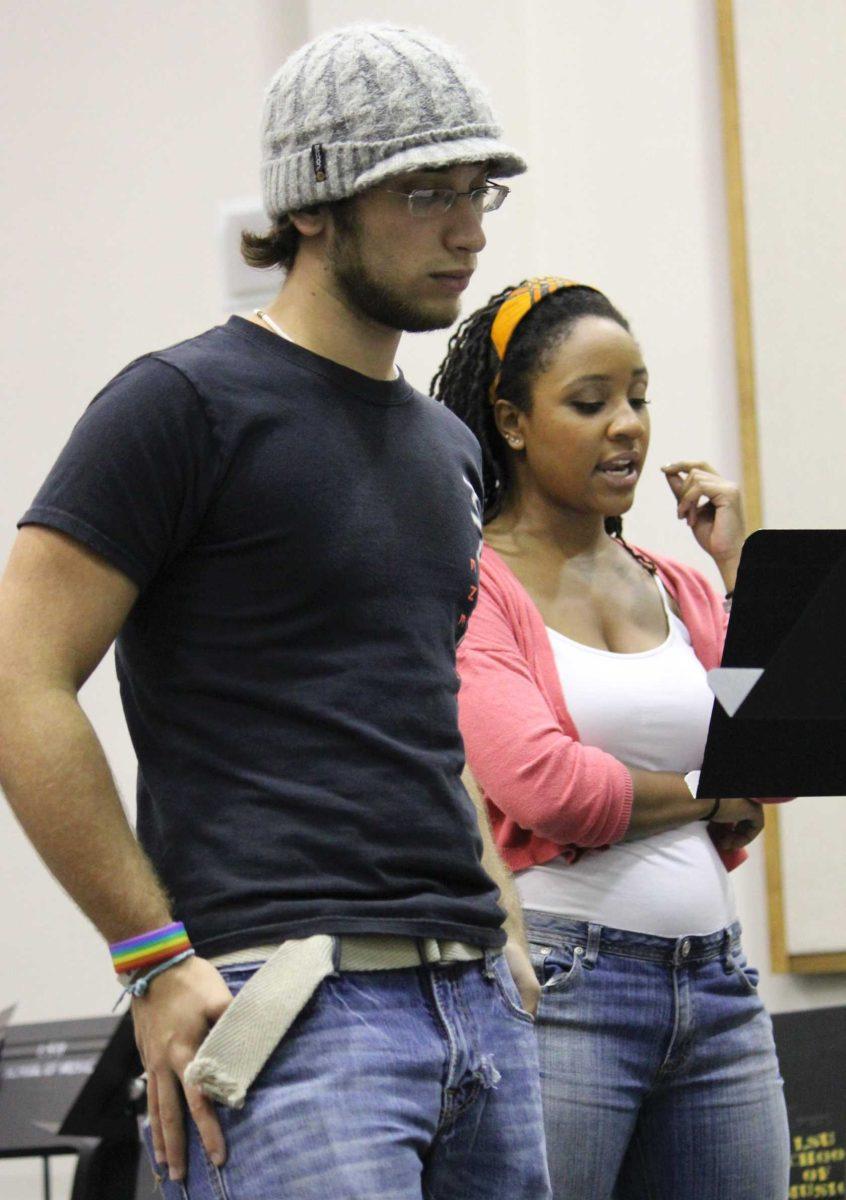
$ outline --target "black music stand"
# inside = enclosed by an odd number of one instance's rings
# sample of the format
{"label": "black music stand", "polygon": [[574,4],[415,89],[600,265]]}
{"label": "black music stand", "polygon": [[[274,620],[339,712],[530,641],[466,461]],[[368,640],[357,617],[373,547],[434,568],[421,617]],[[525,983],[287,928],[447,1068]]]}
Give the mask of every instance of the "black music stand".
{"label": "black music stand", "polygon": [[135,1046],[129,1014],[122,1017],[106,1017],[8,1026],[0,1060],[0,1157],[40,1157],[44,1164],[44,1191],[49,1198],[49,1158],[56,1155],[76,1154],[78,1161],[70,1200],[132,1200],[136,1197],[139,1151],[137,1116],[145,1092],[137,1077],[142,1069]]}
{"label": "black music stand", "polygon": [[846,531],[842,530],[758,531],[748,538],[742,553],[721,668],[708,674],[716,696],[697,794],[700,798],[846,794]]}
{"label": "black music stand", "polygon": [[142,1067],[135,1043],[130,1015],[128,1011],[118,1022],[94,1069],[64,1118],[58,1134],[95,1141],[79,1157],[70,1200],[131,1200],[135,1195],[139,1153],[137,1118],[140,1104],[146,1093],[140,1078]]}

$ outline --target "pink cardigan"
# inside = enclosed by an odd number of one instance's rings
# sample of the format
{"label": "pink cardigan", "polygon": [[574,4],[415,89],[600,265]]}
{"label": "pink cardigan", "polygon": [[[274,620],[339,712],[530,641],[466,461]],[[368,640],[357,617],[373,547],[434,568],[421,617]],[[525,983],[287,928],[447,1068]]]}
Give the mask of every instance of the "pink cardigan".
{"label": "pink cardigan", "polygon": [[[479,601],[457,653],[460,677],[459,718],[469,765],[486,799],[495,838],[504,859],[513,870],[544,862],[562,854],[571,862],[582,848],[603,848],[622,839],[629,825],[633,794],[632,779],[626,767],[605,751],[580,743],[578,731],[567,708],[543,619],[524,587],[496,552],[486,545],[482,554]],[[696,655],[706,669],[719,666],[726,626],[721,600],[700,573],[676,561],[650,554],[670,595],[675,599]],[[728,870],[746,859],[746,850],[719,852]]]}

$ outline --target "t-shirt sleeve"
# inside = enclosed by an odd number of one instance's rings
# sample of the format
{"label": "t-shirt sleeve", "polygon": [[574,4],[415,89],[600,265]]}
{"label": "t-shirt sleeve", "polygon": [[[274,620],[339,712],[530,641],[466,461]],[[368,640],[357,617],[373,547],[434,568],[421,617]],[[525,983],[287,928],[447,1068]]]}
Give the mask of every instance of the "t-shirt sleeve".
{"label": "t-shirt sleeve", "polygon": [[201,400],[192,384],[175,368],[149,355],[129,365],[94,399],[76,425],[36,497],[17,525],[39,524],[62,531],[90,548],[124,573],[143,590],[155,576],[189,542],[199,526],[217,475],[221,456],[215,435]]}

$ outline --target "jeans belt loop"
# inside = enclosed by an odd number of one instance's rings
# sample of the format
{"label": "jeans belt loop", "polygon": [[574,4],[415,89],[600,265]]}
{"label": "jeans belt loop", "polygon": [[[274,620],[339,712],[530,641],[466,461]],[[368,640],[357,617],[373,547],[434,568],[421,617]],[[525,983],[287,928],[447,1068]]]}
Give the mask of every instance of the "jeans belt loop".
{"label": "jeans belt loop", "polygon": [[730,927],[726,927],[723,932],[723,937],[721,951],[721,955],[724,971],[727,975],[733,973],[735,966],[732,945],[732,935]]}
{"label": "jeans belt loop", "polygon": [[485,963],[480,970],[485,979],[493,979],[497,972],[497,963],[503,955],[502,947],[495,950],[485,949]]}
{"label": "jeans belt loop", "polygon": [[602,924],[588,923],[588,933],[586,951],[583,961],[583,966],[590,968],[594,967],[597,960],[600,947],[602,928]]}

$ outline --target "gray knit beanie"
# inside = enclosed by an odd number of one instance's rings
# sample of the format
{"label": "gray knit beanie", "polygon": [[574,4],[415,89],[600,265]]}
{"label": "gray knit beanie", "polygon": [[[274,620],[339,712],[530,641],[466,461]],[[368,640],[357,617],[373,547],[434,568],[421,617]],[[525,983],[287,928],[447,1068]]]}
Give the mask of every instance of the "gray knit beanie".
{"label": "gray knit beanie", "polygon": [[263,183],[265,207],[270,218],[315,204],[346,198],[397,173],[424,168],[489,161],[491,177],[508,177],[526,170],[524,159],[503,142],[487,96],[456,52],[429,34],[385,24],[362,24],[334,30],[308,43],[287,60],[272,79],[267,95],[263,121]]}

